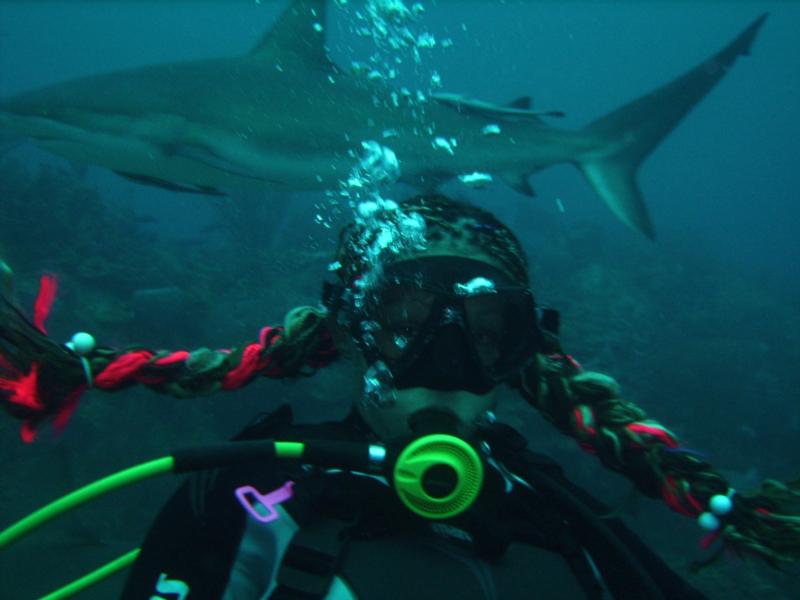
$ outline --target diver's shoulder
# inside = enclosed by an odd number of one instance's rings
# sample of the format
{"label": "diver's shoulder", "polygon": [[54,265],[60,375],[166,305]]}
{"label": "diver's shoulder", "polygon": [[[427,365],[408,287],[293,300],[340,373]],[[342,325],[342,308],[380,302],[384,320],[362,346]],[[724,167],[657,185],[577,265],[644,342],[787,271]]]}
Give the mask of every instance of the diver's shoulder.
{"label": "diver's shoulder", "polygon": [[544,470],[552,475],[560,476],[564,472],[555,460],[544,454],[531,450],[528,446],[528,441],[526,437],[511,425],[500,421],[496,421],[483,426],[480,431],[481,440],[488,444],[490,453],[493,459],[523,478],[527,480],[525,474],[529,469]]}

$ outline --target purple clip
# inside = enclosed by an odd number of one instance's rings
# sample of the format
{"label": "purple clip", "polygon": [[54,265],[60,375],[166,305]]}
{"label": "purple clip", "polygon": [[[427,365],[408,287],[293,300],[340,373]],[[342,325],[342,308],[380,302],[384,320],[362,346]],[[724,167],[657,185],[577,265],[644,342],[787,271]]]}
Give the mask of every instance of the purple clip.
{"label": "purple clip", "polygon": [[[252,486],[243,486],[236,489],[235,493],[238,500],[245,510],[252,516],[260,522],[266,523],[279,519],[279,514],[274,507],[279,504],[289,499],[293,496],[293,481],[287,481],[283,486],[263,495]],[[266,515],[259,512],[258,507],[262,507],[268,511]]]}

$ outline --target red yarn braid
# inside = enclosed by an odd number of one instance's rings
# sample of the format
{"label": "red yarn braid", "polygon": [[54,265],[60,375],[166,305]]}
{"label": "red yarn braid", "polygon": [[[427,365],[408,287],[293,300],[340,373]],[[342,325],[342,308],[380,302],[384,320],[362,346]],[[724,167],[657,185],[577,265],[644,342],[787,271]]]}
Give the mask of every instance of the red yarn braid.
{"label": "red yarn braid", "polygon": [[517,384],[524,397],[563,431],[574,438],[583,450],[598,457],[607,467],[629,476],[641,491],[650,496],[659,497],[674,511],[692,517],[702,513],[713,495],[727,493],[727,483],[697,453],[682,447],[676,435],[658,422],[647,417],[643,410],[617,396],[616,382],[603,375],[584,372],[578,363],[566,355],[554,354],[540,359],[532,370]]}
{"label": "red yarn braid", "polygon": [[[50,275],[42,277],[39,295],[35,304],[33,325],[3,298],[4,318],[0,332],[0,401],[11,414],[24,420],[20,436],[27,442],[32,441],[40,423],[52,417],[56,429],[63,429],[77,406],[82,393],[91,386],[106,391],[115,391],[137,384],[145,385],[159,392],[185,397],[241,388],[260,376],[282,378],[307,374],[332,363],[338,356],[332,337],[321,318],[312,323],[313,335],[308,336],[302,348],[286,340],[283,327],[263,327],[257,342],[248,344],[240,350],[153,351],[141,348],[123,350],[96,348],[82,358],[46,337],[44,324],[55,298],[56,280]],[[27,365],[26,369],[15,367],[21,364]],[[87,370],[92,380],[87,382]]]}

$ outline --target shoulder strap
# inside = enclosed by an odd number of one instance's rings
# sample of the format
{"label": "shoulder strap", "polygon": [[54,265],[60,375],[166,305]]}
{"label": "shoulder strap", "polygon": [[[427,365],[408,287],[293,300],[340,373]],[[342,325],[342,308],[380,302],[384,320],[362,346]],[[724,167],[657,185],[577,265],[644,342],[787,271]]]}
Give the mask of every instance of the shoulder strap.
{"label": "shoulder strap", "polygon": [[[326,598],[347,548],[352,528],[359,520],[360,511],[350,503],[348,510],[338,510],[342,503],[328,502],[326,491],[327,483],[314,481],[312,476],[304,482],[304,492],[299,492],[295,500],[301,501],[294,515],[299,527],[286,549],[280,564],[276,581],[277,585],[270,596],[270,600],[314,600]],[[335,430],[329,425],[293,426],[293,414],[290,405],[283,405],[271,413],[260,415],[237,436],[238,440],[265,438],[283,434],[289,429],[297,433],[315,436],[325,432],[337,437],[344,434]]]}
{"label": "shoulder strap", "polygon": [[521,456],[525,458],[525,469],[535,467],[561,477],[563,472],[559,465],[548,456],[531,451],[528,447],[528,443],[524,436],[510,425],[500,422],[496,422],[483,426],[479,433],[480,437],[488,443],[501,462],[513,464],[515,470]]}
{"label": "shoulder strap", "polygon": [[288,546],[280,566],[277,578],[277,586],[269,598],[273,600],[309,600],[322,599],[327,595],[346,550],[352,522],[331,518],[320,518],[299,529]]}

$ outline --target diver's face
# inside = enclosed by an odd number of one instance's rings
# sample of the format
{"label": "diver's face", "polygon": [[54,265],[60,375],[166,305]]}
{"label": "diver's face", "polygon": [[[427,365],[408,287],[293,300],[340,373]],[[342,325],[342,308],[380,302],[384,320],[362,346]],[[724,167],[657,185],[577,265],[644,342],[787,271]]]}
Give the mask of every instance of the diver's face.
{"label": "diver's face", "polygon": [[430,257],[424,259],[395,263],[386,267],[384,284],[370,298],[365,310],[369,342],[364,344],[373,364],[383,363],[390,373],[394,393],[390,398],[366,399],[358,404],[358,410],[376,434],[386,441],[425,431],[445,431],[469,438],[485,413],[495,407],[496,385],[517,369],[532,353],[531,341],[536,337],[535,309],[530,291],[516,284],[498,268],[476,260],[458,257]]}

